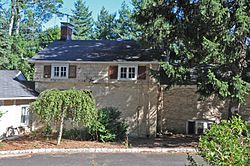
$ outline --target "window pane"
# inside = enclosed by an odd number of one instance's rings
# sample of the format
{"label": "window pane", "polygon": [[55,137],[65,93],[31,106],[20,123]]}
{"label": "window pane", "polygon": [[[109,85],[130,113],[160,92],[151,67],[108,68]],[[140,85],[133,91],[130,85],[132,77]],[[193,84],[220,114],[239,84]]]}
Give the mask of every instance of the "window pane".
{"label": "window pane", "polygon": [[66,67],[61,67],[61,77],[66,77]]}
{"label": "window pane", "polygon": [[135,78],[135,67],[129,67],[129,73],[128,78]]}
{"label": "window pane", "polygon": [[54,77],[59,77],[59,67],[54,67]]}
{"label": "window pane", "polygon": [[120,79],[121,78],[127,78],[127,68],[125,67],[121,67]]}
{"label": "window pane", "polygon": [[21,123],[28,125],[29,121],[29,114],[28,107],[22,107],[21,114]]}

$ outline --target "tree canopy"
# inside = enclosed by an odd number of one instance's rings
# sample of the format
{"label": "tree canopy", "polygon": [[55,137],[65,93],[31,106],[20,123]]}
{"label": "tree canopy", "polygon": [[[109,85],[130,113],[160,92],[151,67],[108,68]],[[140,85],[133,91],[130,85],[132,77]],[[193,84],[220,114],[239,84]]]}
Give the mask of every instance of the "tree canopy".
{"label": "tree canopy", "polygon": [[32,0],[34,1],[26,0],[11,0],[10,14],[9,29],[9,35],[11,36],[15,30],[15,34],[19,34],[20,30],[28,32],[30,31],[34,33],[42,29],[42,24],[47,22],[52,18],[53,14],[58,14],[59,16],[59,10],[62,6],[63,2],[63,0]]}
{"label": "tree canopy", "polygon": [[121,6],[121,8],[122,9],[118,10],[119,17],[118,17],[116,22],[117,28],[117,37],[123,39],[131,40],[132,39],[136,39],[138,36],[139,31],[138,24],[135,23],[135,19],[133,18],[133,14],[131,9],[129,7],[124,1]]}
{"label": "tree canopy", "polygon": [[74,16],[70,17],[70,23],[73,24],[74,28],[73,35],[74,33],[74,39],[83,40],[90,39],[93,35],[93,25],[92,12],[91,13],[83,0],[77,0],[74,4],[74,8],[72,11],[73,15]]}
{"label": "tree canopy", "polygon": [[53,14],[58,14],[58,10],[60,9],[63,2],[62,0],[49,0],[43,1],[39,0],[33,1],[23,0],[25,1],[17,0],[11,0],[9,8],[7,6],[8,3],[2,3],[5,2],[1,0],[0,3],[0,59],[0,69],[21,70],[24,74],[28,80],[33,79],[33,65],[29,64],[27,60],[32,57],[42,48],[46,45],[44,40],[48,40],[50,38],[57,39],[51,36],[51,33],[42,32],[41,30],[44,23],[51,19]]}
{"label": "tree canopy", "polygon": [[115,21],[116,14],[109,14],[109,13],[103,6],[99,14],[96,23],[95,21],[95,25],[94,29],[95,33],[94,38],[97,39],[117,39],[117,32],[116,19]]}
{"label": "tree canopy", "polygon": [[73,89],[61,91],[56,89],[48,90],[42,92],[39,96],[37,100],[31,104],[31,110],[36,113],[45,124],[50,126],[54,123],[55,124],[59,124],[58,144],[60,144],[61,139],[63,130],[64,122],[65,119],[71,119],[75,125],[82,125],[90,129],[96,122],[97,114],[95,106],[95,101],[90,91],[82,90],[77,90]]}
{"label": "tree canopy", "polygon": [[244,97],[250,88],[249,83],[244,75],[248,65],[249,64],[247,50],[249,46],[248,40],[250,36],[250,5],[248,0],[225,0],[221,1],[217,0],[202,0],[194,1],[172,0],[167,1],[147,0],[140,0],[135,2],[135,10],[137,22],[141,25],[144,34],[142,38],[147,45],[159,50],[164,59],[163,68],[170,81],[169,85],[183,84],[187,84],[192,76],[198,76],[197,80],[198,92],[203,95],[207,96],[213,94],[218,95],[221,99],[230,101],[230,108],[234,107],[237,108],[244,102]]}

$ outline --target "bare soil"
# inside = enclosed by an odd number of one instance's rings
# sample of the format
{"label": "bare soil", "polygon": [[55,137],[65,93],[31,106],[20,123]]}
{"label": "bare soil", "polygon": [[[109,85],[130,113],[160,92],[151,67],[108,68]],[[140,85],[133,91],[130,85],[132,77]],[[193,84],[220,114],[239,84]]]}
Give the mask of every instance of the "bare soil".
{"label": "bare soil", "polygon": [[62,140],[60,145],[57,145],[57,140],[55,137],[48,139],[44,137],[35,137],[31,135],[25,135],[13,140],[5,140],[1,142],[0,143],[0,151],[7,150],[17,150],[32,149],[51,148],[67,148],[65,149],[74,148],[126,148],[124,147],[126,146],[121,143],[105,143],[94,141],[79,141],[75,140],[63,139]]}
{"label": "bare soil", "polygon": [[[5,140],[1,142],[0,143],[0,151],[7,150],[21,150],[28,149],[51,148],[67,148],[65,149],[72,148],[126,148],[126,147],[123,142],[113,143],[109,142],[105,143],[94,141],[79,141],[66,139],[62,139],[61,145],[57,145],[57,141],[55,137],[48,139],[42,136],[30,135],[25,135],[13,140]],[[161,148],[188,147],[197,147],[198,137],[189,136],[181,135],[174,135],[172,136],[167,136],[160,138],[129,138],[129,146],[132,147],[144,147],[155,148],[159,147]]]}

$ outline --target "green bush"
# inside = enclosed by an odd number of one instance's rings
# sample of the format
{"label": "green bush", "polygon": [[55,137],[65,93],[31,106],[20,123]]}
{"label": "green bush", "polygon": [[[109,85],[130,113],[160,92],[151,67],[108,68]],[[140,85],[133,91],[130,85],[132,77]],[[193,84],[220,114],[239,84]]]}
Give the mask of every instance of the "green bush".
{"label": "green bush", "polygon": [[105,108],[98,110],[98,121],[96,130],[97,134],[98,140],[104,142],[111,141],[121,141],[125,139],[128,126],[125,122],[125,121],[120,119],[121,113],[116,108],[108,107],[106,108]]}
{"label": "green bush", "polygon": [[212,165],[223,166],[242,166],[249,165],[250,161],[250,143],[249,132],[246,123],[238,117],[233,117],[232,119],[227,121],[223,121],[219,124],[213,124],[209,130],[200,138],[199,145],[200,154],[208,164]]}
{"label": "green bush", "polygon": [[52,135],[53,131],[52,127],[50,126],[52,125],[47,125],[42,129],[42,131],[43,129],[42,134],[46,136],[51,135]]}

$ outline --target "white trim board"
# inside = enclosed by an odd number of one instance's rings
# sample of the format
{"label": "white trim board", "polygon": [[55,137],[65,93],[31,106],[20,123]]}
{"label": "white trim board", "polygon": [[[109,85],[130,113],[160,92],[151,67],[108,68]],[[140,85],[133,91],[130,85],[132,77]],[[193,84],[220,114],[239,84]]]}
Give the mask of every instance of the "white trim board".
{"label": "white trim board", "polygon": [[10,97],[8,98],[0,98],[0,100],[24,100],[33,99],[37,99],[37,97]]}

